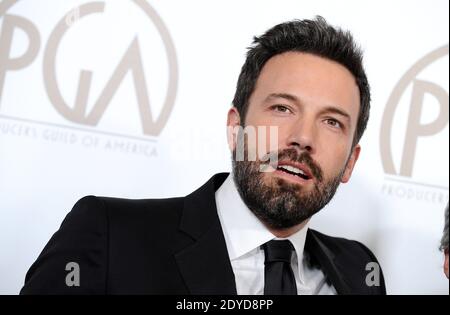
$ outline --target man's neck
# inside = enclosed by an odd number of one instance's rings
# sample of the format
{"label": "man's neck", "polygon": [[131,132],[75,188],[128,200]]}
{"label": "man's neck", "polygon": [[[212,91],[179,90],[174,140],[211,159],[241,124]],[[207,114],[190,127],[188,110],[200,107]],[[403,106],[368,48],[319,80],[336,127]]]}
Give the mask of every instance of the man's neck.
{"label": "man's neck", "polygon": [[268,227],[267,227],[272,234],[279,238],[286,238],[296,233],[305,227],[305,226],[309,221],[311,219],[308,219],[295,226],[289,228],[283,229],[275,229]]}

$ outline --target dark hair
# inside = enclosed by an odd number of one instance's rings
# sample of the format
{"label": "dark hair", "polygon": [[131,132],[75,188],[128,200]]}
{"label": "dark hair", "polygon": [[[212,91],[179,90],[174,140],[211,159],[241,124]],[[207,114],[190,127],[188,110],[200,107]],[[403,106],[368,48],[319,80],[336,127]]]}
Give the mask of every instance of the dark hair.
{"label": "dark hair", "polygon": [[313,20],[295,20],[277,25],[259,37],[254,37],[253,45],[248,50],[246,60],[241,70],[233,102],[240,114],[242,119],[241,124],[244,124],[250,97],[253,92],[260,73],[266,62],[273,56],[287,52],[300,52],[309,53],[335,61],[347,68],[354,76],[360,92],[360,110],[353,145],[357,144],[362,136],[367,125],[370,107],[370,87],[362,63],[362,52],[353,39],[351,33],[329,25],[323,17],[318,16]]}
{"label": "dark hair", "polygon": [[445,219],[445,223],[442,237],[440,249],[443,251],[448,250],[449,248],[449,205],[447,204],[445,211],[445,216],[444,214]]}

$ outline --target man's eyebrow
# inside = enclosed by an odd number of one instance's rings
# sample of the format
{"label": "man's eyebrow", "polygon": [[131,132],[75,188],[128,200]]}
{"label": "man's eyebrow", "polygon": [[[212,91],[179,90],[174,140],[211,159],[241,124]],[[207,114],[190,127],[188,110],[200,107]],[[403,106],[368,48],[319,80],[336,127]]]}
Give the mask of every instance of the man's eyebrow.
{"label": "man's eyebrow", "polygon": [[277,98],[281,98],[298,103],[300,102],[298,98],[295,96],[291,94],[285,93],[272,93],[268,95],[265,100],[266,102],[272,99]]}
{"label": "man's eyebrow", "polygon": [[346,119],[350,122],[351,122],[351,116],[345,111],[337,107],[333,106],[328,106],[321,110],[322,113],[332,113],[337,114],[344,117]]}
{"label": "man's eyebrow", "polygon": [[[265,100],[266,102],[272,99],[276,98],[280,98],[288,100],[294,102],[298,104],[301,103],[300,99],[297,97],[291,94],[285,93],[272,93],[267,96]],[[323,113],[332,113],[337,114],[343,117],[350,122],[351,122],[351,117],[347,112],[340,108],[335,106],[327,106],[320,111]]]}

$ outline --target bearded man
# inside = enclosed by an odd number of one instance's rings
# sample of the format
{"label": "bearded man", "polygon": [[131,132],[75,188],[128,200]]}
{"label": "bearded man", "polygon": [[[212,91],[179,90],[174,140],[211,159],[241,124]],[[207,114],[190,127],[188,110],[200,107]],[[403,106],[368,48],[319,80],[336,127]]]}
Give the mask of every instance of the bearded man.
{"label": "bearded man", "polygon": [[[373,252],[359,242],[324,235],[308,227],[310,218],[324,207],[333,197],[339,184],[348,182],[361,151],[360,141],[369,119],[370,89],[362,63],[362,54],[349,32],[331,26],[321,17],[311,20],[296,20],[277,25],[255,39],[240,73],[232,108],[228,111],[229,142],[232,153],[232,174],[217,174],[199,189],[184,198],[133,200],[88,196],[77,203],[27,273],[23,294],[216,294],[230,295],[386,294],[384,279]],[[81,277],[78,283],[67,284],[67,265],[75,262]],[[368,266],[378,266],[377,281],[368,281]],[[257,132],[265,127],[273,132]]]}

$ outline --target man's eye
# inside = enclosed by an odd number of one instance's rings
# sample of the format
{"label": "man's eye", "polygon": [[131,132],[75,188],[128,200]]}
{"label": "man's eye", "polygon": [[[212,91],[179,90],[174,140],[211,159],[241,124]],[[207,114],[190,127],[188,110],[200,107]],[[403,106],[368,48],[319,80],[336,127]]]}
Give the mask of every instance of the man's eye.
{"label": "man's eye", "polygon": [[292,111],[287,107],[283,105],[275,105],[271,107],[273,108],[272,109],[277,112],[286,113],[288,113]]}
{"label": "man's eye", "polygon": [[334,119],[326,119],[326,121],[325,122],[332,127],[337,128],[342,128],[342,124],[338,121]]}

